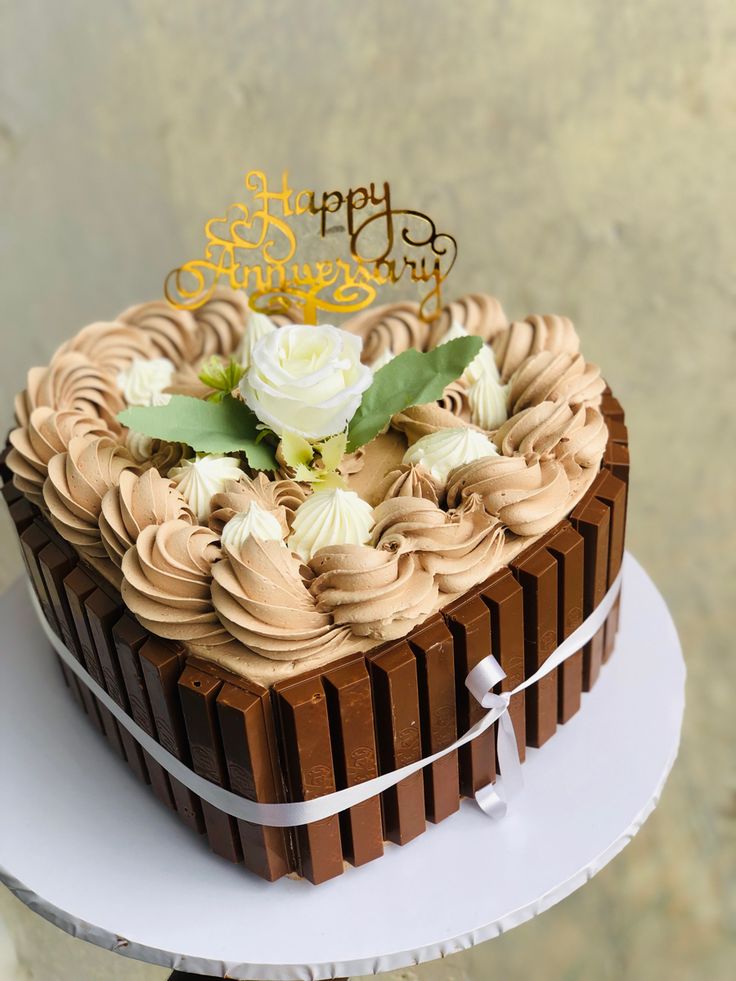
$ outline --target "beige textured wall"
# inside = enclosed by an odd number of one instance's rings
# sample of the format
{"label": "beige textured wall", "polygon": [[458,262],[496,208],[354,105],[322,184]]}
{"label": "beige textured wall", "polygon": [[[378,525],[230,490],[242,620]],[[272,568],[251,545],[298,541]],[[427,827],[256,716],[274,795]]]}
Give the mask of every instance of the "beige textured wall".
{"label": "beige textured wall", "polygon": [[[237,195],[242,173],[254,165],[324,187],[389,177],[404,197],[429,210],[460,239],[460,255],[450,292],[485,289],[498,293],[510,313],[565,311],[577,321],[588,356],[600,362],[626,407],[632,437],[633,481],[629,542],[671,602],[689,660],[689,703],[682,755],[658,812],[629,849],[587,887],[535,922],[465,955],[399,975],[404,979],[559,978],[721,981],[736,958],[736,778],[733,765],[735,684],[733,587],[735,571],[733,432],[736,222],[736,9],[730,0],[635,0],[408,2],[123,0],[0,0],[0,279],[3,349],[0,361],[0,423],[10,425],[12,398],[28,365],[45,362],[56,344],[89,320],[108,318],[129,302],[159,295],[164,272],[199,249],[203,220]],[[46,981],[162,978],[161,970],[136,966],[58,935],[2,893],[0,909],[10,923],[29,977]],[[3,516],[1,584],[11,581],[20,566]]]}

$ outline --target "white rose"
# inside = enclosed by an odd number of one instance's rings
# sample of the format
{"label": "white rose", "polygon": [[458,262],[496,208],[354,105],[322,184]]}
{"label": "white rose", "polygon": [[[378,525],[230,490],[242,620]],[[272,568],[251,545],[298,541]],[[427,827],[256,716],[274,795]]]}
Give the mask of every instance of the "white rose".
{"label": "white rose", "polygon": [[310,439],[326,438],[343,431],[360,404],[362,395],[372,382],[372,371],[360,361],[362,338],[329,325],[289,325],[265,334],[255,345],[251,354],[251,365],[241,381],[240,390],[246,403],[262,422],[279,435],[289,431]]}

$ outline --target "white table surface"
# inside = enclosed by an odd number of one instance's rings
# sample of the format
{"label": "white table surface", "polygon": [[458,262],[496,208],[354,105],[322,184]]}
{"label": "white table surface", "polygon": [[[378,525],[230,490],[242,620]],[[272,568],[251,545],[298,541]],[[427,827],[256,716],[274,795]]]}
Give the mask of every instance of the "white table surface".
{"label": "white table surface", "polygon": [[383,859],[317,887],[289,879],[267,884],[214,856],[138,783],[74,704],[32,610],[24,582],[16,584],[0,600],[3,682],[0,686],[0,774],[5,800],[0,812],[0,878],[28,906],[69,933],[127,956],[190,972],[257,981],[319,979],[376,973],[435,959],[495,936],[537,915],[585,883],[627,844],[654,808],[677,753],[684,703],[685,668],[674,625],[655,586],[631,556],[626,556],[621,625],[616,651],[577,715],[541,750],[530,750],[524,768],[525,788],[505,819],[494,823],[469,802],[455,815],[404,848],[389,845]]}

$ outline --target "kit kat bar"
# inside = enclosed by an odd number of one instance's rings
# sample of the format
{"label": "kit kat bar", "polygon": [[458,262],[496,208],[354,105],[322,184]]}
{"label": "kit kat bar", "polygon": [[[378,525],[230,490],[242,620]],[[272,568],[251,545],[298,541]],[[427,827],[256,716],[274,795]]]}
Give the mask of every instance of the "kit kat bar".
{"label": "kit kat bar", "polygon": [[[216,704],[218,694],[222,686],[222,681],[214,676],[187,665],[178,680],[179,695],[189,744],[193,771],[215,785],[228,789],[227,773],[220,735]],[[235,819],[203,799],[201,803],[207,837],[212,851],[231,862],[236,864],[242,861],[242,850]]]}
{"label": "kit kat bar", "polygon": [[[422,738],[419,707],[419,696],[416,658],[406,641],[401,641],[368,656],[368,663],[374,698],[377,743],[381,773],[387,773],[419,760],[422,754]],[[410,841],[426,830],[423,772],[419,770],[382,794],[383,805],[384,831],[386,839],[402,845]]]}
{"label": "kit kat bar", "polygon": [[[152,636],[141,645],[139,659],[149,703],[154,722],[156,738],[163,748],[187,765],[191,762],[187,737],[178,692],[178,680],[182,669],[183,651],[171,644]],[[169,774],[169,780],[177,812],[187,825],[198,833],[205,832],[200,799],[179,781]]]}
{"label": "kit kat bar", "polygon": [[[261,803],[277,803],[284,800],[284,792],[277,778],[277,761],[272,760],[271,749],[264,707],[268,705],[268,693],[258,694],[227,683],[222,686],[217,697],[217,710],[230,787],[234,793]],[[237,825],[242,847],[244,866],[263,879],[274,881],[297,869],[286,829],[265,826],[238,820]]]}
{"label": "kit kat bar", "polygon": [[51,541],[38,555],[39,568],[42,575],[48,596],[60,628],[61,638],[64,644],[80,663],[83,663],[81,650],[64,588],[64,578],[75,568],[76,563],[63,552]]}
{"label": "kit kat bar", "polygon": [[12,481],[4,483],[0,491],[9,509],[15,502],[16,502],[23,498],[23,494],[15,485]]}
{"label": "kit kat bar", "polygon": [[[326,672],[323,681],[332,736],[333,756],[337,789],[355,786],[378,776],[377,751],[370,679],[364,660],[360,658]],[[344,858],[354,866],[362,865],[384,854],[383,833],[380,796],[375,796],[339,814]]]}
{"label": "kit kat bar", "polygon": [[105,683],[99,658],[90,632],[85,609],[85,600],[94,593],[97,588],[96,583],[81,566],[78,566],[63,578],[63,587],[75,634],[77,638],[83,662],[89,674],[97,684],[104,688]]}
{"label": "kit kat bar", "polygon": [[[528,678],[538,670],[557,646],[557,606],[558,580],[556,559],[541,545],[529,554],[523,552],[510,566],[523,590],[525,654],[525,678]],[[526,690],[526,724],[528,745],[539,748],[555,733],[557,724],[557,669],[554,669]]]}
{"label": "kit kat bar", "polygon": [[[462,735],[484,715],[486,711],[465,686],[465,680],[470,670],[491,653],[491,623],[489,610],[478,595],[455,603],[442,612],[453,639],[458,733]],[[476,791],[495,781],[496,770],[495,725],[460,749],[459,756],[461,793],[467,797],[473,797]]]}
{"label": "kit kat bar", "polygon": [[625,416],[624,411],[619,401],[611,393],[602,395],[600,409],[607,422],[610,420],[621,423],[625,422]]}
{"label": "kit kat bar", "polygon": [[[429,756],[444,749],[457,739],[457,719],[453,638],[442,617],[436,616],[411,633],[407,639],[416,657],[418,674],[421,716],[422,756]],[[458,752],[455,750],[424,769],[426,818],[436,824],[459,809],[460,797]]]}
{"label": "kit kat bar", "polygon": [[[547,549],[556,558],[558,567],[558,593],[557,640],[559,645],[583,623],[584,544],[582,536],[566,521],[547,543]],[[583,683],[583,652],[582,647],[558,666],[558,723],[566,723],[580,708]]]}
{"label": "kit kat bar", "polygon": [[[320,677],[316,676],[292,683],[278,683],[271,689],[275,702],[283,761],[286,769],[288,794],[292,801],[309,800],[334,792],[336,787],[327,704]],[[295,833],[301,874],[315,885],[341,874],[344,869],[339,816],[335,815],[315,822],[297,827]]]}
{"label": "kit kat bar", "polygon": [[45,617],[50,626],[57,635],[61,636],[60,627],[52,606],[39,565],[38,557],[40,553],[50,542],[49,536],[38,521],[34,521],[20,536],[21,552],[27,571]]}
{"label": "kit kat bar", "polygon": [[[587,497],[571,512],[570,519],[573,526],[584,539],[584,616],[588,617],[604,597],[607,585],[609,547],[610,509],[595,497]],[[583,691],[589,691],[597,679],[603,659],[605,629],[603,626],[583,648]]]}
{"label": "kit kat bar", "polygon": [[37,512],[27,499],[21,498],[9,506],[9,513],[15,527],[18,538],[33,521]]}
{"label": "kit kat bar", "polygon": [[592,493],[610,509],[610,524],[608,564],[606,577],[608,588],[612,585],[622,565],[624,549],[626,506],[626,484],[608,471],[601,471],[591,488]]}
{"label": "kit kat bar", "polygon": [[11,448],[10,444],[6,442],[4,449],[0,453],[0,480],[5,484],[12,482],[13,474],[7,464],[7,458]]}
{"label": "kit kat bar", "polygon": [[[502,568],[481,587],[480,596],[490,612],[491,651],[501,666],[506,675],[500,686],[501,691],[511,691],[524,681],[524,623],[523,590],[508,568]],[[510,700],[509,714],[514,727],[519,757],[524,762],[526,747],[526,691],[521,691]]]}

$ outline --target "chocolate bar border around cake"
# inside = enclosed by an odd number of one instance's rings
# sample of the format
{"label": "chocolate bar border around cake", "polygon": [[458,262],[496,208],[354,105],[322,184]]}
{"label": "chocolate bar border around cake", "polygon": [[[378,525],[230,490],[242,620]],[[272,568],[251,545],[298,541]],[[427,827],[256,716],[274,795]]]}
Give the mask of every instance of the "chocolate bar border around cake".
{"label": "chocolate bar border around cake", "polygon": [[[498,689],[512,690],[540,659],[535,647],[525,669],[524,603],[531,602],[509,567],[504,567],[406,637],[363,655],[355,655],[264,690],[147,633],[122,606],[116,590],[72,549],[7,479],[3,492],[17,531],[26,568],[47,620],[75,656],[141,728],[187,764],[235,792],[262,801],[306,798],[368,779],[445,746],[481,713],[465,688],[463,666],[493,652],[508,675]],[[426,820],[442,820],[457,809],[456,802],[496,776],[494,735],[492,730],[457,755],[452,754],[393,789],[327,821],[295,829],[275,829],[226,820],[233,842],[220,850],[262,878],[272,879],[297,871],[316,883],[341,874],[346,864],[361,864],[381,856],[384,841],[408,842],[424,831]],[[600,472],[571,515],[518,557],[519,569],[540,549],[546,556],[530,564],[556,571],[555,635],[557,644],[595,607],[615,579],[623,555],[629,475],[628,436],[621,406],[608,390],[601,404],[610,432]],[[150,780],[155,796],[200,834],[206,832],[201,801],[123,737],[123,727],[62,664],[63,677],[77,700],[142,781]],[[589,690],[613,647],[619,608],[618,601],[597,635],[575,659],[587,659],[585,685],[579,683],[573,658],[557,669],[555,727],[576,712],[582,688]],[[541,694],[532,689],[513,697],[510,707],[521,754],[541,733],[525,735],[526,714]],[[310,783],[306,738],[317,695],[319,747],[311,756],[325,779]],[[425,636],[439,623],[445,632],[442,657],[433,657]],[[455,730],[439,708],[449,709],[438,694],[454,690]],[[412,740],[385,720],[397,710],[412,731]],[[581,553],[583,569],[583,612],[575,611]],[[352,718],[348,701],[354,692],[366,717]],[[203,745],[217,760],[215,769],[201,765]],[[472,651],[463,650],[468,627],[475,629]],[[352,758],[362,761],[364,773],[349,765]],[[205,695],[193,686],[195,679],[206,686]],[[542,728],[552,730],[551,715]]]}

